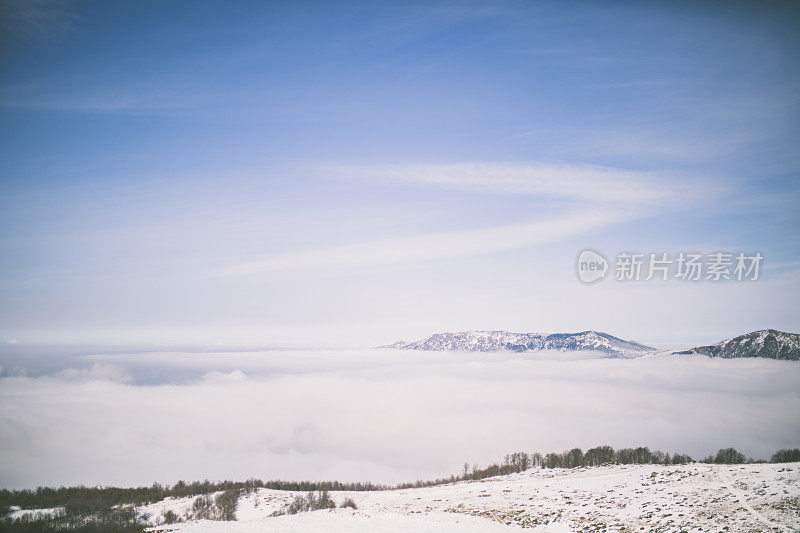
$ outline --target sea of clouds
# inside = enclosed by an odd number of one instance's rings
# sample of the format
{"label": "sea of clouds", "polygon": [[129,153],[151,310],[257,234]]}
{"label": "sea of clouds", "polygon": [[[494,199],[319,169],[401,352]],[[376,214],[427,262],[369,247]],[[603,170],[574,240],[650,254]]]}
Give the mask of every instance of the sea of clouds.
{"label": "sea of clouds", "polygon": [[291,351],[275,350],[252,352],[155,352],[39,358],[46,363],[26,368],[13,361],[1,361],[0,398],[0,486],[14,488],[67,484],[133,485],[207,479],[329,479],[392,482],[438,477],[461,471],[463,463],[486,464],[516,450],[545,452],[607,444],[617,447],[644,445],[670,452],[688,453],[697,458],[731,445],[750,456],[768,458],[777,448],[800,447],[800,363],[757,359],[725,360],[694,356],[657,356],[631,360],[602,358],[597,354],[434,353],[387,350]]}

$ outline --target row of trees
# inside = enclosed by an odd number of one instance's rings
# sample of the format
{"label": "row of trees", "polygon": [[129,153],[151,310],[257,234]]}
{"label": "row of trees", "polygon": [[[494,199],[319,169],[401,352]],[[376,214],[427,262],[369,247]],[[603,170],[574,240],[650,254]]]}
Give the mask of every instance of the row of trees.
{"label": "row of trees", "polygon": [[[505,456],[503,462],[481,467],[465,463],[460,474],[434,480],[422,480],[398,485],[393,488],[413,488],[445,484],[459,481],[476,480],[519,472],[532,468],[565,468],[588,467],[612,464],[660,464],[664,465],[685,464],[696,462],[690,455],[677,453],[671,454],[657,450],[653,451],[647,447],[627,448],[616,450],[612,446],[605,445],[592,448],[584,452],[579,447],[562,452],[553,452],[543,455],[538,452],[530,454],[518,452]],[[719,464],[737,464],[761,462],[767,461],[750,459],[733,448],[724,448],[700,462]],[[800,462],[800,449],[783,449],[772,455],[771,462],[777,463],[790,462]]]}
{"label": "row of trees", "polygon": [[22,521],[16,521],[12,522],[4,521],[0,523],[0,530],[4,533],[53,533],[67,530],[71,533],[144,533],[145,529],[141,524],[133,523],[123,525],[119,525],[97,522],[82,523],[74,526],[65,525],[62,523],[56,523],[49,521],[26,522]]}
{"label": "row of trees", "polygon": [[[766,463],[767,460],[748,458],[744,455],[733,448],[720,449],[715,455],[708,456],[701,461],[705,463],[725,464],[762,463]],[[800,449],[780,449],[771,456],[770,462],[775,463],[779,463],[800,462]]]}
{"label": "row of trees", "polygon": [[800,449],[781,449],[776,452],[771,458],[771,462],[775,463],[779,463],[800,462]]}
{"label": "row of trees", "polygon": [[171,487],[156,483],[149,487],[122,488],[118,487],[91,487],[81,486],[52,488],[42,487],[32,490],[0,490],[0,516],[7,514],[11,506],[18,506],[23,509],[34,509],[64,507],[70,516],[81,516],[101,512],[117,505],[141,505],[163,500],[167,497],[179,498],[216,493],[221,491],[230,492],[251,492],[258,488],[304,492],[324,490],[333,491],[364,491],[387,490],[390,486],[367,483],[344,483],[336,481],[290,481],[249,479],[242,482],[227,481],[217,482],[205,481],[188,483],[181,480]]}
{"label": "row of trees", "polygon": [[73,510],[46,516],[30,516],[15,520],[0,520],[0,532],[7,533],[51,533],[59,531],[69,531],[73,533],[144,533],[144,528],[132,506],[111,507],[83,515]]}
{"label": "row of trees", "polygon": [[656,450],[652,452],[648,447],[626,448],[615,450],[610,446],[605,445],[589,449],[584,454],[580,448],[576,448],[560,453],[549,453],[540,460],[538,466],[545,468],[572,468],[584,466],[597,466],[605,464],[684,464],[694,461],[690,456],[682,454],[671,454]]}

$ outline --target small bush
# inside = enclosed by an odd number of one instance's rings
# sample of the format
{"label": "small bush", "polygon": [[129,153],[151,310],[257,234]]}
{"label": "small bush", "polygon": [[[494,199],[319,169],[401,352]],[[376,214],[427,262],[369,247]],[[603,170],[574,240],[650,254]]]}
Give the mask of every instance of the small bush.
{"label": "small bush", "polygon": [[212,519],[212,512],[213,502],[210,495],[201,495],[194,500],[191,513],[193,518],[198,519]]}
{"label": "small bush", "polygon": [[214,518],[223,521],[232,521],[236,520],[235,514],[238,502],[238,490],[229,490],[221,493],[215,498],[215,508]]}
{"label": "small bush", "polygon": [[316,505],[314,510],[336,508],[336,504],[330,496],[327,490],[324,490],[320,492],[318,497],[316,501]]}
{"label": "small bush", "polygon": [[175,513],[171,510],[167,510],[162,516],[162,520],[164,524],[172,524],[176,523],[180,521],[180,517]]}
{"label": "small bush", "polygon": [[203,495],[196,498],[193,503],[191,513],[191,517],[195,519],[202,519],[224,521],[231,521],[236,520],[235,513],[237,507],[239,491],[235,489],[220,492],[214,499],[209,495]]}
{"label": "small bush", "polygon": [[290,503],[280,512],[277,514],[288,514],[292,515],[296,514],[300,512],[304,512],[308,511],[308,502],[307,497],[303,496],[296,496],[292,502]]}
{"label": "small bush", "polygon": [[357,509],[357,505],[356,504],[353,500],[352,498],[347,498],[341,503],[340,507],[343,508],[348,508]]}

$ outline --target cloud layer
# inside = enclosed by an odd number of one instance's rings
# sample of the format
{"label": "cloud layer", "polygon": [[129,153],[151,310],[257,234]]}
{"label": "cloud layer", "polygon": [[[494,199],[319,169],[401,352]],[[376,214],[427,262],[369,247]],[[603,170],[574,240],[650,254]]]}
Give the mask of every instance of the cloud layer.
{"label": "cloud layer", "polygon": [[[800,364],[762,360],[713,360],[702,357],[657,357],[630,361],[586,358],[563,360],[555,354],[441,354],[368,350],[210,354],[145,354],[95,357],[88,361],[88,370],[61,371],[56,375],[0,379],[0,481],[7,487],[85,483],[144,484],[182,479],[265,478],[366,480],[390,482],[442,476],[459,470],[464,461],[486,464],[513,450],[546,451],[607,443],[616,447],[642,445],[699,456],[731,444],[751,456],[766,457],[777,448],[800,445],[800,426],[795,415],[800,407]],[[156,368],[169,377],[146,386],[130,380]]]}

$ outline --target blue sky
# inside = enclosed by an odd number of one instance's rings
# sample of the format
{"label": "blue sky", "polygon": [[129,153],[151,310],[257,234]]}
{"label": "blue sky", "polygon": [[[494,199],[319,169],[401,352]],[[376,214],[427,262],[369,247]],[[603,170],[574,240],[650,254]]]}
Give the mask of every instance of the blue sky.
{"label": "blue sky", "polygon": [[[706,342],[765,327],[800,331],[800,261],[797,148],[800,129],[800,10],[788,3],[740,4],[537,2],[69,2],[5,1],[0,46],[0,337],[25,343],[107,343],[370,344],[417,337],[441,330],[492,329],[563,331],[598,329],[645,342]],[[765,256],[763,279],[752,283],[577,283],[573,259],[587,245],[604,252],[759,251]]]}

